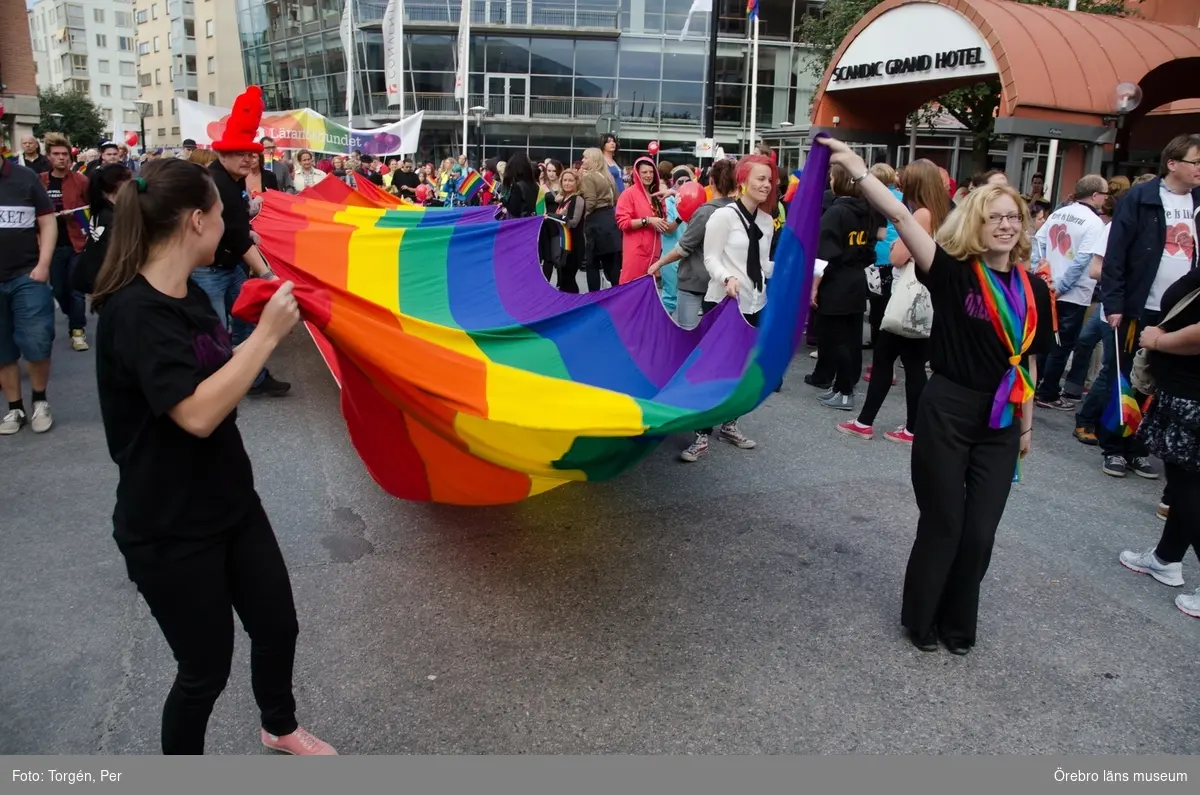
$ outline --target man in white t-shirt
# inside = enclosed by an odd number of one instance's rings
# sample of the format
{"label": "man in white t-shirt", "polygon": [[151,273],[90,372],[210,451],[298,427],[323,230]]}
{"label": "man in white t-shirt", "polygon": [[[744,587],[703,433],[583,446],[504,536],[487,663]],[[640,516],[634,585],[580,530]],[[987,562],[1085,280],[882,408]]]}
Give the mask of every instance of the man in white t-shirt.
{"label": "man in white t-shirt", "polygon": [[[1110,362],[1115,356],[1118,338],[1121,346],[1119,361],[1121,371],[1128,376],[1141,329],[1157,324],[1161,318],[1161,299],[1167,288],[1196,264],[1196,214],[1200,206],[1200,134],[1177,136],[1167,144],[1161,156],[1160,177],[1133,187],[1119,201],[1111,225],[1100,285],[1102,303],[1109,323],[1117,332],[1105,340],[1105,359]],[[1122,437],[1101,426],[1097,429],[1105,462],[1103,472],[1121,478],[1129,469],[1152,480],[1160,475],[1150,463],[1144,446],[1133,437]]]}
{"label": "man in white t-shirt", "polygon": [[1109,195],[1108,180],[1099,174],[1088,174],[1075,184],[1075,201],[1060,208],[1052,213],[1034,237],[1030,264],[1035,272],[1048,271],[1050,285],[1055,294],[1058,326],[1058,345],[1037,365],[1041,379],[1036,396],[1036,404],[1041,407],[1067,411],[1075,409],[1075,402],[1061,397],[1061,379],[1068,359],[1076,343],[1097,282],[1087,272],[1094,254],[1104,255],[1105,226],[1099,214]]}

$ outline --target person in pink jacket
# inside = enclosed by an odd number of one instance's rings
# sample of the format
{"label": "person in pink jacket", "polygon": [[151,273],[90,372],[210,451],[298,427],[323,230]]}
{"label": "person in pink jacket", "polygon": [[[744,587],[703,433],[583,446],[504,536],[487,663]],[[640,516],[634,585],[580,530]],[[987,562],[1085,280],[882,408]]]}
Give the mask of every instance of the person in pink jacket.
{"label": "person in pink jacket", "polygon": [[659,190],[659,174],[654,162],[650,158],[641,157],[634,164],[635,177],[630,187],[620,194],[615,209],[615,217],[619,228],[623,234],[622,266],[619,283],[624,284],[646,275],[649,267],[661,254],[661,233],[671,233],[676,225],[665,220],[665,210],[662,200],[655,195]]}

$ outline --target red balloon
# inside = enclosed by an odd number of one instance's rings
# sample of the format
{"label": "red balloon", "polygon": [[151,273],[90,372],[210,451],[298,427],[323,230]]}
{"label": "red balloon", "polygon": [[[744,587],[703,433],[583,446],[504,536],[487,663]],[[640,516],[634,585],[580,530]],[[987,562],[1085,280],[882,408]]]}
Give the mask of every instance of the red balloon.
{"label": "red balloon", "polygon": [[677,188],[676,209],[681,220],[686,223],[690,221],[696,210],[707,201],[705,189],[698,182],[690,181]]}
{"label": "red balloon", "polygon": [[659,143],[656,141],[651,141],[647,147],[649,154],[654,155],[659,151]]}
{"label": "red balloon", "polygon": [[139,136],[137,132],[129,132],[126,137],[125,141],[128,147],[132,147],[136,146],[139,141]]}
{"label": "red balloon", "polygon": [[424,203],[429,199],[430,187],[428,184],[419,184],[415,190],[416,198],[419,203]]}

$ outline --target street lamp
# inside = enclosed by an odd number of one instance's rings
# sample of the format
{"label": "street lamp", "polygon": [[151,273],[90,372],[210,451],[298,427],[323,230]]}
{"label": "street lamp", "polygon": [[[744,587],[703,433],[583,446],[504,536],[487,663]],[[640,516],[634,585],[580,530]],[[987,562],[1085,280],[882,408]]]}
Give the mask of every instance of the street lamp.
{"label": "street lamp", "polygon": [[48,115],[52,120],[54,124],[56,132],[61,132],[62,128],[61,126],[64,115],[60,113],[49,113]]}
{"label": "street lamp", "polygon": [[482,121],[489,111],[485,106],[478,105],[469,108],[469,112],[474,118],[477,130],[478,166],[482,170],[484,157],[483,146],[482,125]]}
{"label": "street lamp", "polygon": [[144,100],[136,100],[134,103],[140,118],[140,140],[142,147],[142,155],[144,156],[147,152],[146,129],[145,120],[152,110],[153,106],[151,102]]}

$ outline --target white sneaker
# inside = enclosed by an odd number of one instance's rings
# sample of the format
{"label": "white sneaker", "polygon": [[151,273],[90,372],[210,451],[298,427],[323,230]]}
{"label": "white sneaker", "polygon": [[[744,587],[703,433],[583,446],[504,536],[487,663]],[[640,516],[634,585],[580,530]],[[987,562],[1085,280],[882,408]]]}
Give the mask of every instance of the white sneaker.
{"label": "white sneaker", "polygon": [[6,413],[0,423],[0,435],[12,435],[17,433],[26,422],[26,415],[24,411],[20,409],[12,409]]}
{"label": "white sneaker", "polygon": [[49,430],[53,424],[53,418],[47,401],[36,401],[33,405],[33,411],[30,423],[31,430],[36,433],[43,433]]}
{"label": "white sneaker", "polygon": [[74,350],[80,352],[84,352],[89,350],[89,347],[84,330],[77,329],[72,331],[71,332],[71,343]]}
{"label": "white sneaker", "polygon": [[1149,575],[1161,583],[1173,587],[1180,587],[1184,585],[1181,562],[1169,563],[1164,563],[1156,557],[1154,547],[1144,552],[1138,553],[1127,550],[1120,553],[1120,560],[1121,564],[1133,571]]}
{"label": "white sneaker", "polygon": [[1190,616],[1200,618],[1200,587],[1192,594],[1184,594],[1176,597],[1175,604],[1181,611]]}

